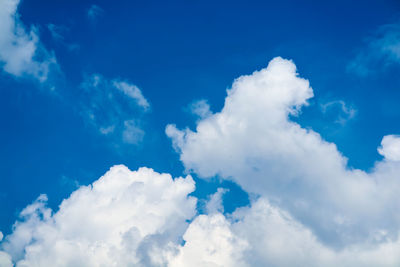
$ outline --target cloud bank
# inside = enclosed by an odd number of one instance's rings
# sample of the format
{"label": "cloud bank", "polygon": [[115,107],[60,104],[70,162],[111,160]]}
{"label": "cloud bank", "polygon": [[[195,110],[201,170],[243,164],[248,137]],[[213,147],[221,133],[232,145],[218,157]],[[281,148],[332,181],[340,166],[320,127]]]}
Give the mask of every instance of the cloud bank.
{"label": "cloud bank", "polygon": [[102,177],[91,185],[82,187],[77,190],[67,199],[62,202],[58,211],[54,213],[46,205],[47,198],[44,194],[21,212],[21,220],[14,225],[12,234],[7,236],[1,247],[11,256],[18,266],[164,266],[169,255],[176,249],[187,226],[187,221],[195,215],[196,198],[188,196],[194,189],[194,180],[190,177],[173,179],[170,175],[157,173],[147,168],[142,168],[134,173],[123,166],[115,166]]}
{"label": "cloud bank", "polygon": [[194,266],[349,266],[400,266],[399,209],[400,136],[385,135],[378,150],[383,157],[370,172],[349,168],[346,159],[333,144],[326,141],[316,132],[303,128],[289,118],[300,115],[301,109],[314,94],[309,82],[299,76],[293,61],[275,57],[266,68],[236,79],[228,92],[223,109],[216,113],[207,112],[207,116],[200,116],[195,132],[189,129],[179,130],[173,125],[168,125],[166,131],[188,172],[192,172],[205,179],[215,176],[237,182],[250,196],[250,206],[237,208],[232,214],[223,213],[223,189],[208,197],[204,214],[199,214],[196,208],[197,199],[190,195],[195,189],[195,183],[191,177],[173,179],[170,174],[161,174],[147,168],[131,171],[123,166],[116,166],[91,185],[81,187],[64,200],[56,213],[46,206],[47,197],[43,195],[23,210],[10,235],[1,242],[0,266],[11,266],[11,260],[18,266],[167,266],[173,267]]}
{"label": "cloud bank", "polygon": [[17,10],[20,0],[2,0],[0,3],[0,67],[6,72],[17,77],[26,76],[34,77],[36,79],[42,82],[47,80],[51,67],[57,65],[55,57],[53,53],[46,50],[39,40],[38,30],[32,25],[28,31],[21,21]]}

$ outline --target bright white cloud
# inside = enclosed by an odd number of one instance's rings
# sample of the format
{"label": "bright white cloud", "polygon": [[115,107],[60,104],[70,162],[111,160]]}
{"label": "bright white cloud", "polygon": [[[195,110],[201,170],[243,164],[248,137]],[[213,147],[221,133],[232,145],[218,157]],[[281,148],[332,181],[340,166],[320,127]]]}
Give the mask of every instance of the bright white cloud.
{"label": "bright white cloud", "polygon": [[131,144],[138,144],[143,140],[145,132],[141,127],[140,118],[142,113],[147,112],[151,106],[138,87],[125,81],[122,81],[117,79],[109,80],[98,74],[94,74],[87,76],[80,86],[82,94],[81,99],[80,112],[88,122],[94,126],[102,135],[112,135],[126,143]]}
{"label": "bright white cloud", "polygon": [[222,214],[209,215],[211,216],[203,215],[198,216],[190,225],[183,238],[186,242],[184,246],[180,248],[178,255],[171,259],[169,266],[172,267],[183,267],[188,266],[197,267],[208,266],[212,267],[235,266],[244,266],[244,263],[241,258],[241,253],[249,246],[246,242],[235,235],[230,228],[230,224]]}
{"label": "bright white cloud", "polygon": [[378,152],[388,160],[393,161],[400,161],[400,136],[396,135],[388,135],[383,138],[383,139],[381,143],[381,147],[379,149],[378,147]]}
{"label": "bright white cloud", "polygon": [[[9,267],[13,266],[12,263],[11,256],[7,253],[3,251],[0,251],[0,267]],[[3,237],[3,235],[1,231],[0,233],[0,242],[2,241]]]}
{"label": "bright white cloud", "polygon": [[[396,64],[400,63],[400,23],[396,23],[394,24],[384,25],[372,36],[368,40],[365,48],[361,49],[353,61],[351,61],[347,67],[349,71],[355,72],[357,75],[365,76],[396,62]],[[377,64],[379,67],[377,68]]]}
{"label": "bright white cloud", "polygon": [[21,212],[21,220],[14,225],[12,234],[6,237],[2,245],[4,252],[0,256],[0,260],[4,260],[5,251],[12,256],[17,267],[30,266],[165,266],[168,259],[176,253],[189,220],[195,215],[196,199],[187,195],[194,191],[194,180],[190,177],[173,179],[169,174],[161,174],[147,168],[143,168],[133,172],[123,166],[115,166],[102,177],[91,185],[81,187],[64,200],[60,206],[58,211],[54,213],[46,205],[47,198],[43,195]]}
{"label": "bright white cloud", "polygon": [[[385,136],[378,151],[386,158],[376,164],[371,172],[348,168],[346,159],[339,152],[334,144],[326,142],[316,133],[290,120],[290,116],[296,116],[314,93],[307,81],[299,77],[293,62],[275,57],[264,70],[234,80],[221,112],[206,116],[198,122],[196,131],[178,129],[171,124],[166,129],[186,168],[204,177],[217,176],[233,180],[251,195],[251,205],[237,209],[231,214],[223,214],[222,196],[227,190],[220,188],[206,200],[205,208],[206,214],[198,215],[196,211],[196,198],[189,196],[196,189],[192,177],[174,179],[168,174],[159,174],[145,167],[133,172],[122,166],[116,166],[91,185],[82,186],[65,199],[56,213],[46,206],[47,198],[44,194],[23,210],[10,235],[6,236],[1,244],[0,266],[11,266],[11,257],[17,267],[32,266],[166,266],[174,267],[199,266],[270,266],[285,267],[298,266],[317,267],[400,266],[400,218],[397,214],[399,207],[400,137],[393,135]],[[91,109],[95,118],[102,114],[96,109],[113,97],[127,97],[117,88],[107,91],[102,76],[95,75],[86,81],[93,98]],[[134,121],[124,120],[130,126],[136,127]],[[123,95],[115,95],[114,90]],[[103,129],[112,132],[116,129]]]}
{"label": "bright white cloud", "polygon": [[20,0],[0,0],[0,67],[6,72],[15,76],[20,77],[25,75],[34,77],[42,82],[48,78],[49,72],[52,66],[56,66],[56,60],[53,54],[45,49],[40,42],[37,29],[32,26],[28,31],[21,21],[17,10]]}
{"label": "bright white cloud", "polygon": [[[249,193],[266,197],[281,208],[287,211],[302,224],[311,229],[324,242],[336,247],[343,247],[352,244],[367,242],[383,242],[388,239],[397,239],[400,222],[400,218],[394,210],[400,209],[400,198],[398,194],[400,183],[398,176],[400,172],[400,163],[393,161],[378,162],[371,173],[347,167],[347,160],[337,149],[335,144],[324,141],[318,133],[302,127],[291,120],[289,115],[296,116],[301,108],[314,93],[307,80],[299,77],[293,62],[276,57],[269,64],[267,68],[236,79],[228,93],[223,110],[198,122],[196,131],[176,129],[174,125],[167,125],[166,134],[172,138],[174,146],[180,153],[180,157],[187,170],[193,171],[202,177],[211,177],[217,175],[225,179],[233,180]],[[395,148],[390,149],[393,143],[389,142],[384,144],[383,150],[390,154]],[[379,233],[383,233],[379,240],[375,240]]]}
{"label": "bright white cloud", "polygon": [[342,266],[347,267],[353,267],[398,266],[400,261],[400,241],[390,242],[373,246],[363,245],[354,245],[341,250],[331,249],[320,242],[311,231],[295,220],[287,213],[271,205],[266,199],[262,198],[253,202],[252,206],[239,209],[229,218],[225,217],[221,214],[200,215],[193,221],[184,235],[185,244],[181,247],[177,256],[170,261],[172,267],[195,266],[242,266],[270,266],[287,267],[298,266],[317,267],[321,266],[328,267]]}

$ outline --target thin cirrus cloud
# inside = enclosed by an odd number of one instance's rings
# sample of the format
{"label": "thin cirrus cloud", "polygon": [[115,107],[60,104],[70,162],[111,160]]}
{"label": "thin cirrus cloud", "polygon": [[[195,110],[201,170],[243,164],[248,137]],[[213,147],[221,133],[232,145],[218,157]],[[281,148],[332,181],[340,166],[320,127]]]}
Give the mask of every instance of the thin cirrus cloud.
{"label": "thin cirrus cloud", "polygon": [[104,10],[99,6],[94,4],[92,5],[91,5],[87,12],[87,16],[90,21],[95,22],[96,22],[99,17],[104,13]]}
{"label": "thin cirrus cloud", "polygon": [[81,91],[79,111],[86,121],[97,129],[98,132],[106,136],[115,136],[120,140],[128,144],[138,144],[143,140],[145,133],[142,127],[142,122],[140,118],[142,115],[150,110],[150,105],[148,101],[143,95],[140,89],[136,86],[126,81],[118,79],[109,80],[99,74],[86,75],[80,86]]}
{"label": "thin cirrus cloud", "polygon": [[37,28],[32,26],[28,30],[20,20],[17,10],[20,0],[2,0],[0,3],[0,67],[6,72],[17,77],[28,76],[33,77],[41,82],[47,81],[51,68],[58,68],[57,62],[53,52],[47,51],[41,43],[39,37]]}
{"label": "thin cirrus cloud", "polygon": [[347,70],[361,76],[366,76],[372,73],[374,73],[391,65],[400,63],[400,22],[395,23],[382,26],[371,36],[366,41],[366,46],[360,49],[355,57],[347,66]]}
{"label": "thin cirrus cloud", "polygon": [[353,107],[347,104],[342,100],[333,100],[335,101],[331,101],[321,104],[320,105],[321,110],[324,114],[328,114],[334,112],[335,114],[335,123],[341,124],[342,125],[346,124],[346,122],[354,118],[357,112],[357,110]]}
{"label": "thin cirrus cloud", "polygon": [[80,46],[76,43],[72,43],[66,40],[66,35],[70,34],[70,29],[66,26],[62,25],[58,25],[50,23],[50,24],[46,25],[51,35],[53,40],[57,43],[62,45],[71,51],[75,51],[79,50]]}
{"label": "thin cirrus cloud", "polygon": [[371,172],[347,168],[345,159],[333,144],[324,141],[318,133],[303,128],[291,120],[314,94],[309,82],[299,76],[293,62],[275,57],[266,68],[236,79],[228,92],[223,109],[198,121],[196,131],[178,129],[172,125],[167,126],[166,131],[187,170],[205,178],[217,175],[223,179],[232,179],[252,196],[250,205],[238,208],[231,214],[223,214],[223,194],[227,191],[221,188],[207,199],[205,214],[199,215],[196,209],[197,199],[189,194],[195,190],[195,183],[191,177],[173,179],[170,174],[160,174],[146,167],[133,172],[121,165],[114,167],[90,186],[82,186],[62,202],[58,211],[54,212],[46,206],[47,198],[44,194],[23,210],[10,235],[5,236],[1,244],[0,265],[7,267],[14,263],[17,267],[32,266],[168,266],[173,267],[196,266],[333,266],[400,266],[399,218],[394,211],[399,209],[400,136],[392,135],[385,136],[378,151],[384,157]]}

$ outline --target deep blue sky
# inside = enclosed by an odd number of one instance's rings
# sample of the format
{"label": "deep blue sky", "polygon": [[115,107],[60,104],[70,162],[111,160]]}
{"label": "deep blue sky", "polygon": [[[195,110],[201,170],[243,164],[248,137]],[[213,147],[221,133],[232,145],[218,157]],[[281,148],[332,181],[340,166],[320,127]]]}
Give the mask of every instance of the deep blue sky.
{"label": "deep blue sky", "polygon": [[[301,76],[309,80],[316,96],[298,119],[303,126],[312,128],[328,140],[336,143],[339,149],[348,158],[351,167],[369,169],[380,157],[376,151],[383,135],[400,133],[400,111],[398,104],[400,97],[400,67],[395,64],[384,66],[375,61],[370,67],[374,72],[367,76],[358,75],[348,70],[348,66],[367,45],[383,25],[398,23],[400,12],[400,1],[338,1],[258,1],[167,1],[41,1],[23,0],[19,7],[22,23],[38,27],[41,41],[49,52],[54,50],[61,72],[44,86],[30,79],[18,79],[6,73],[0,73],[0,229],[6,234],[20,210],[42,193],[48,194],[50,206],[55,207],[75,189],[73,180],[83,185],[94,181],[114,164],[126,164],[131,170],[144,165],[161,172],[168,172],[174,175],[183,175],[183,168],[163,130],[168,123],[176,123],[179,127],[194,126],[195,119],[185,108],[194,100],[207,99],[213,111],[221,110],[227,89],[235,78],[265,67],[273,57],[280,56],[294,61]],[[145,114],[132,114],[133,118],[141,116],[146,134],[143,142],[138,145],[125,144],[112,138],[100,135],[79,113],[81,97],[81,84],[85,76],[96,72],[109,79],[120,78],[138,86],[151,105],[151,111]],[[325,103],[341,100],[356,110],[355,116],[342,124],[335,122],[339,115],[334,112],[323,113],[320,107]],[[225,185],[232,188],[228,195],[227,208],[245,202],[245,194],[233,185]],[[215,188],[199,180],[196,195],[203,196],[214,191]],[[94,21],[87,18],[87,12],[94,3],[103,10]],[[54,39],[47,28],[50,23],[60,27],[63,40]],[[50,86],[56,87],[51,93]]]}

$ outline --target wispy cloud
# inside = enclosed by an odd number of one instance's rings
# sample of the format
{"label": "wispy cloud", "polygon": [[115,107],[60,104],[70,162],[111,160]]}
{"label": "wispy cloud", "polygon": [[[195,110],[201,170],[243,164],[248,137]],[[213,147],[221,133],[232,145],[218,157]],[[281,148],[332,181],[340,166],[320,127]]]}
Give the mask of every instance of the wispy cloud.
{"label": "wispy cloud", "polygon": [[400,64],[400,22],[397,23],[385,25],[381,27],[371,36],[366,39],[366,46],[360,49],[358,53],[352,61],[348,64],[347,69],[348,71],[353,72],[361,76],[365,76],[369,74],[377,72],[380,69],[385,68],[393,64]]}
{"label": "wispy cloud", "polygon": [[143,138],[145,133],[141,126],[140,116],[144,113],[150,110],[150,105],[148,101],[143,95],[140,89],[136,86],[126,81],[118,79],[109,80],[98,74],[87,75],[81,85],[81,97],[80,112],[86,120],[97,129],[99,133],[108,136],[114,136],[125,143],[132,144],[138,144]]}
{"label": "wispy cloud", "polygon": [[[347,161],[334,144],[323,139],[318,133],[304,128],[292,119],[314,94],[309,82],[299,76],[293,61],[275,58],[263,69],[235,80],[225,99],[224,107],[218,112],[209,115],[198,121],[195,132],[189,129],[181,130],[172,125],[167,125],[166,132],[173,142],[187,171],[205,179],[216,176],[236,182],[250,195],[250,205],[238,208],[231,214],[223,214],[223,195],[227,190],[220,188],[205,203],[205,214],[199,214],[196,205],[197,199],[190,194],[195,190],[195,182],[190,176],[173,179],[170,174],[160,174],[146,167],[133,172],[123,165],[115,166],[91,185],[80,187],[64,200],[56,212],[47,206],[47,195],[41,195],[23,210],[11,233],[5,237],[0,246],[0,266],[19,266],[159,266],[182,267],[222,266],[235,267],[260,266],[305,266],[316,267],[353,266],[400,266],[399,217],[395,211],[399,210],[400,136],[386,135],[377,151],[384,157],[370,172],[348,168]],[[102,128],[106,132],[123,131],[125,126],[135,133],[136,121],[127,118],[123,107],[131,103],[143,112],[144,108],[136,100],[114,86],[114,82],[99,75],[90,75],[81,86],[90,99],[85,105],[93,120],[100,123],[117,115],[119,124],[114,128]],[[334,107],[351,116],[351,109],[340,100],[325,104],[326,111]]]}
{"label": "wispy cloud", "polygon": [[354,118],[357,112],[356,109],[348,105],[342,100],[336,100],[328,102],[321,104],[320,105],[321,111],[325,114],[331,114],[334,118],[335,116],[335,123],[337,123],[343,125],[348,121]]}
{"label": "wispy cloud", "polygon": [[104,10],[100,7],[98,5],[92,4],[94,5],[91,5],[87,12],[87,18],[93,22],[97,21],[97,20],[104,12]]}
{"label": "wispy cloud", "polygon": [[2,0],[0,3],[0,66],[4,71],[17,77],[26,76],[31,76],[42,82],[46,81],[52,67],[58,69],[56,59],[53,52],[47,51],[40,41],[38,31],[36,27],[32,26],[27,30],[21,21],[17,9],[19,4],[19,0]]}
{"label": "wispy cloud", "polygon": [[114,87],[118,89],[126,95],[136,101],[137,104],[145,110],[148,110],[150,107],[150,105],[146,98],[145,99],[141,91],[136,85],[130,84],[124,81],[118,80],[112,80],[114,81],[112,83]]}
{"label": "wispy cloud", "polygon": [[51,23],[47,25],[47,27],[52,37],[55,42],[60,44],[67,48],[67,49],[71,51],[75,51],[79,49],[79,45],[75,43],[71,43],[67,41],[65,36],[69,34],[70,30],[67,26],[62,25],[58,25],[52,24]]}

